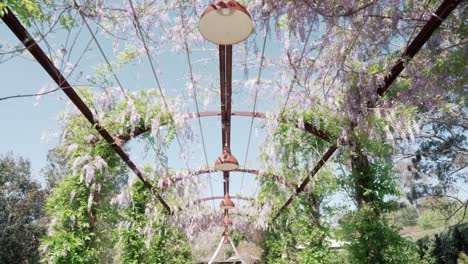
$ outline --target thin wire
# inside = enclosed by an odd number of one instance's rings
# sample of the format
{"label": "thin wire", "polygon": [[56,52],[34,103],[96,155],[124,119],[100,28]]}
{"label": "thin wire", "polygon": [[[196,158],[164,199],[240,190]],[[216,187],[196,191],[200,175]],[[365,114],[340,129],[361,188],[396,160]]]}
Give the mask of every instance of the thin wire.
{"label": "thin wire", "polygon": [[[142,42],[143,45],[149,62],[152,70],[153,75],[157,84],[158,89],[160,93],[164,104],[168,112],[169,110],[170,112],[169,106],[167,102],[161,87],[152,59],[147,45],[143,35],[143,31],[142,29],[134,8],[133,5],[132,0],[128,0],[133,15],[136,28],[138,30],[137,34]],[[175,132],[175,136],[181,151],[183,154],[183,150],[181,142],[176,129],[175,128],[175,122],[171,114],[170,117],[171,124],[174,125]],[[189,172],[191,171],[187,161],[184,157],[184,161],[187,168]]]}
{"label": "thin wire", "polygon": [[[286,100],[280,113],[280,117],[282,115],[285,110],[287,104],[290,97],[291,92],[295,82],[297,79],[297,72],[296,72],[289,88],[289,89]],[[304,57],[306,48],[312,32],[313,25],[311,24],[307,37],[302,50],[298,65],[298,67],[300,67],[303,57]]]}
{"label": "thin wire", "polygon": [[[297,73],[295,73],[293,80],[292,79],[291,83],[287,96],[286,100],[284,104],[280,113],[280,118],[281,116],[285,110],[287,104],[289,100],[291,92],[295,82],[297,81]],[[304,57],[308,42],[310,38],[312,31],[312,29],[313,25],[311,25],[305,41],[304,44],[299,61],[299,67],[300,67],[303,57]],[[259,188],[259,186],[258,184],[254,195],[255,197],[257,193]]]}
{"label": "thin wire", "polygon": [[[59,90],[63,90],[64,89],[59,87],[42,93],[29,94],[11,95],[13,96],[0,97],[0,101],[5,100],[11,99],[18,98],[30,97],[47,95],[48,94],[53,93]],[[65,77],[66,78],[70,77],[71,75],[75,70],[78,66],[85,53],[89,48],[90,45],[92,41],[92,40],[93,39],[89,40],[82,53],[78,59],[75,63],[73,67],[70,71]],[[47,45],[45,46],[50,46],[45,37],[41,39]],[[69,54],[71,53],[73,45],[70,49]],[[38,28],[35,29],[38,30]]]}
{"label": "thin wire", "polygon": [[121,90],[125,97],[127,97],[127,95],[119,79],[113,69],[110,63],[101,46],[92,30],[84,15],[81,10],[81,9],[80,5],[79,7],[76,1],[74,1],[75,6],[79,8],[77,10],[81,17],[82,17],[83,21],[92,37],[100,52],[107,64],[109,70],[110,70],[119,86],[120,90]]}
{"label": "thin wire", "polygon": [[246,263],[246,262],[242,260],[240,255],[235,246],[232,239],[226,238],[227,239],[228,239],[237,257],[241,262],[242,264]]}
{"label": "thin wire", "polygon": [[[197,115],[198,116],[197,121],[198,119],[199,128],[201,136],[202,143],[204,155],[205,157],[206,166],[209,170],[211,166],[209,166],[207,154],[203,131],[202,127],[201,118],[199,114],[200,111],[199,111],[197,95],[193,73],[193,70],[191,60],[188,43],[186,37],[184,37],[184,44],[186,53],[187,61],[189,67],[190,79],[192,83],[192,88],[194,96],[195,103]],[[210,169],[209,171],[209,179],[211,195],[212,197],[214,196]],[[184,11],[180,10],[181,21],[184,28],[185,29],[184,17],[183,12]],[[214,208],[215,207],[216,209],[216,206],[214,200],[212,200]],[[179,3],[181,5],[180,0]],[[185,33],[184,36],[186,36]]]}
{"label": "thin wire", "polygon": [[219,244],[218,245],[218,246],[212,257],[209,261],[208,264],[212,264],[215,259],[219,253],[220,250],[222,246],[223,241],[224,243],[225,238],[226,237],[222,236]]}
{"label": "thin wire", "polygon": [[[256,88],[255,92],[253,110],[252,112],[255,114],[258,96],[258,86],[260,82],[263,67],[264,55],[266,46],[267,36],[269,27],[268,20],[267,22],[267,26],[265,30],[265,36],[264,34],[263,44],[258,74],[256,82]],[[246,151],[244,162],[244,169],[246,169],[246,167],[249,151],[251,141],[251,137],[253,128],[254,118],[256,117],[252,116],[250,124],[250,126]],[[242,196],[243,189],[243,185],[245,173],[244,171],[242,174],[240,191]],[[258,185],[257,188],[258,190]]]}

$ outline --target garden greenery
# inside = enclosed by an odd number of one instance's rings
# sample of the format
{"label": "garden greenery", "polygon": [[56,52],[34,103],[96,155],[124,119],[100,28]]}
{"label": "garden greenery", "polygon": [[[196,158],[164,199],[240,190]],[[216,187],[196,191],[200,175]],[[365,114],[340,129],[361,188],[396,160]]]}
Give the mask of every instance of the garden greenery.
{"label": "garden greenery", "polygon": [[[404,198],[414,205],[425,195],[443,196],[456,189],[456,181],[463,181],[463,165],[466,161],[466,137],[466,117],[459,115],[467,111],[466,90],[466,4],[462,3],[444,22],[414,59],[401,58],[401,54],[427,20],[431,18],[440,1],[385,0],[379,1],[303,1],[273,0],[269,1],[243,1],[255,22],[255,32],[243,43],[235,46],[233,94],[263,99],[268,102],[267,117],[261,126],[258,189],[254,202],[237,206],[238,213],[233,216],[236,244],[242,238],[261,237],[262,261],[272,263],[432,263],[448,257],[436,253],[442,248],[438,240],[423,250],[410,240],[400,235],[400,229],[390,217],[401,209]],[[136,1],[120,3],[104,0],[75,3],[63,0],[23,1],[6,0],[0,2],[0,15],[11,9],[27,27],[42,33],[31,36],[46,43],[53,63],[78,84],[74,86],[99,122],[125,151],[131,152],[131,140],[137,138],[144,147],[145,154],[155,155],[154,164],[138,166],[155,189],[149,190],[126,167],[110,146],[75,108],[71,108],[60,115],[60,141],[55,150],[69,169],[63,177],[55,180],[46,205],[48,232],[41,240],[42,262],[49,263],[192,263],[191,245],[197,241],[199,233],[219,227],[220,209],[194,202],[206,188],[205,183],[190,168],[175,170],[168,166],[168,151],[172,142],[180,145],[180,160],[187,161],[198,157],[200,139],[190,120],[194,102],[208,110],[219,95],[219,87],[209,67],[214,60],[199,58],[214,50],[195,29],[207,1]],[[71,56],[80,34],[83,21],[92,25],[93,33],[112,47],[109,63],[91,64],[91,70],[75,71],[83,55],[88,54],[89,43],[78,58]],[[154,83],[128,89],[114,83],[115,75],[137,67],[148,57],[154,59]],[[411,180],[409,185],[402,184],[396,156],[411,151],[409,172],[431,178],[420,185],[423,177]],[[338,152],[311,180],[302,193],[294,191],[310,173],[325,151],[332,146],[338,146]],[[377,93],[390,69],[400,58],[406,68],[384,96],[378,97]],[[63,47],[49,43],[45,35],[54,33],[57,25],[68,35]],[[187,67],[176,64],[166,76],[159,60],[168,53],[171,61],[186,60]],[[329,142],[304,131],[306,127],[313,126],[328,135]],[[24,52],[15,46],[6,45],[0,57]],[[273,217],[291,195],[296,199],[273,222]],[[159,193],[172,208],[169,216],[154,196]],[[452,201],[443,205],[457,206],[455,215],[464,221],[463,207]],[[466,255],[451,254],[450,259],[464,261]],[[267,175],[281,175],[282,181],[273,180]],[[245,100],[238,100],[236,106],[244,106]],[[269,43],[264,54],[262,43]],[[263,67],[253,71],[251,65]]]}

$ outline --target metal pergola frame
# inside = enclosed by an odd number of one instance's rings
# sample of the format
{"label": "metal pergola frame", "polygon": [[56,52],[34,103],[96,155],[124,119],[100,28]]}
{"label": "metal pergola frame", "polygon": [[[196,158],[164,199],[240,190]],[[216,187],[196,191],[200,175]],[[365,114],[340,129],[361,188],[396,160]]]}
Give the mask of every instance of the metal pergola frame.
{"label": "metal pergola frame", "polygon": [[[123,141],[131,140],[130,136],[113,137],[99,122],[73,88],[44,52],[9,8],[6,9],[2,18],[4,22],[60,88],[79,110],[116,153],[156,197],[161,203],[168,214],[172,214],[170,207],[155,189],[120,146]],[[385,77],[384,82],[377,90],[377,99],[367,103],[367,107],[374,107],[404,69],[406,63],[414,57],[434,32],[462,0],[444,0],[436,12],[432,13],[431,17],[418,34],[411,42],[395,65],[390,69],[390,74]],[[232,80],[232,46],[219,46],[220,62],[221,108],[221,112],[208,112],[192,113],[187,117],[221,116],[223,147],[225,143],[230,145],[230,137],[231,115],[267,118],[265,114],[256,112],[231,112]],[[304,191],[309,182],[326,163],[338,148],[334,143],[318,161],[308,175],[294,191],[294,193],[278,211],[272,220],[276,220],[285,209],[290,205],[297,195]],[[305,124],[304,130],[330,143],[331,138],[329,134],[309,124]],[[224,192],[229,192],[229,172],[224,172]],[[359,124],[351,124],[352,130]],[[135,136],[147,131],[141,130]],[[217,197],[208,197],[213,200]]]}

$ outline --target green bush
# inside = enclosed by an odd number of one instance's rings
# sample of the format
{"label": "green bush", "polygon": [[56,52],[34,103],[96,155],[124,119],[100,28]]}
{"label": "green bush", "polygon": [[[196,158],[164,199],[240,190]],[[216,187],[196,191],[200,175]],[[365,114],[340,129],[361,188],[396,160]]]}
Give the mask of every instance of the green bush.
{"label": "green bush", "polygon": [[468,255],[462,252],[461,252],[458,258],[457,263],[458,264],[468,264]]}
{"label": "green bush", "polygon": [[432,238],[426,237],[420,239],[416,242],[421,260],[427,258],[429,253],[434,259],[435,263],[446,264],[466,263],[466,255],[468,252],[468,223],[458,225],[451,227],[448,231],[437,234]]}

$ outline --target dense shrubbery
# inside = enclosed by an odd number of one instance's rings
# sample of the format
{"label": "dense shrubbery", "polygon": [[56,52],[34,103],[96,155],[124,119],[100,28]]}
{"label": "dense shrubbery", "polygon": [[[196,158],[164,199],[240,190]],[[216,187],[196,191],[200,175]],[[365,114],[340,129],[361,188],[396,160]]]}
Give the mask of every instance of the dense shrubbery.
{"label": "dense shrubbery", "polygon": [[[62,153],[63,159],[54,158],[72,169],[66,171],[70,175],[62,175],[62,179],[51,173],[56,182],[46,203],[47,215],[50,219],[48,234],[42,238],[43,261],[50,263],[108,263],[112,262],[125,263],[187,263],[191,261],[190,247],[183,235],[168,221],[163,221],[166,217],[164,210],[144,184],[132,175],[108,143],[100,139],[95,130],[82,116],[71,113],[63,114],[63,120],[67,129],[64,130],[61,143],[56,149],[56,153]],[[153,91],[142,92],[130,95],[122,102],[109,105],[105,116],[101,116],[102,122],[115,134],[119,134],[123,137],[128,137],[137,127],[142,126],[144,130],[152,118],[159,124],[165,124],[164,117],[159,107],[152,107],[147,96]],[[151,183],[156,186],[159,175],[151,171],[151,167],[145,167],[145,174],[152,175]],[[95,99],[92,93],[86,90],[80,90],[81,94],[91,105]],[[117,117],[130,124],[124,126],[114,121]],[[155,143],[148,137],[149,144]]]}
{"label": "dense shrubbery", "polygon": [[421,259],[427,258],[428,256],[434,259],[435,263],[446,264],[455,264],[466,261],[466,254],[468,254],[468,224],[463,224],[450,227],[448,231],[437,234],[433,236],[427,236],[418,240],[416,243],[418,247],[418,251]]}
{"label": "dense shrubbery", "polygon": [[31,174],[29,161],[20,157],[15,157],[13,153],[0,154],[0,263],[37,263],[39,259],[39,238],[45,234],[46,229],[44,221],[44,211],[43,211],[45,192],[41,189],[39,184],[32,179]]}

